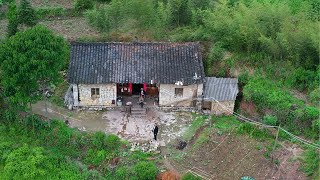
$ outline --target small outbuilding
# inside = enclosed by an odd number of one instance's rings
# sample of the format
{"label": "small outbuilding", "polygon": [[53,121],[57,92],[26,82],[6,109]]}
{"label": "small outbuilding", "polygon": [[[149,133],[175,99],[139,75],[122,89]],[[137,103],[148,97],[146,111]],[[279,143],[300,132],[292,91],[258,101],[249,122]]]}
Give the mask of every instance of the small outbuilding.
{"label": "small outbuilding", "polygon": [[211,114],[220,115],[232,115],[234,111],[235,102],[238,92],[239,92],[238,87],[238,79],[236,78],[221,78],[211,77],[207,77],[205,78],[204,91],[203,104],[203,108],[209,110]]}

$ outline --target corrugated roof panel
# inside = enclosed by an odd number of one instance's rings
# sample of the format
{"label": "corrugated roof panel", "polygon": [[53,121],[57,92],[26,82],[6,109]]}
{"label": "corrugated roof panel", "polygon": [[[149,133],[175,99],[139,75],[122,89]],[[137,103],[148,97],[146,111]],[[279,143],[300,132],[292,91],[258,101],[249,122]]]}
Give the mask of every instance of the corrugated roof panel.
{"label": "corrugated roof panel", "polygon": [[235,100],[238,92],[238,79],[236,78],[220,78],[210,77],[206,77],[206,81],[204,87],[204,99],[207,100],[215,100],[222,101]]}

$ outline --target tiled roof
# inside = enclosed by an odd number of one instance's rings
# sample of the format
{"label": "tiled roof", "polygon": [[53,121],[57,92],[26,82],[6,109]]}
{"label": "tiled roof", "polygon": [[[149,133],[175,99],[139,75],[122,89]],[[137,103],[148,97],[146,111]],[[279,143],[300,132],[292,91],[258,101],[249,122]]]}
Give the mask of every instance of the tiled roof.
{"label": "tiled roof", "polygon": [[140,83],[149,82],[153,80],[162,84],[173,84],[178,81],[182,81],[184,85],[193,84],[195,83],[194,77],[196,72],[198,76],[201,76],[199,83],[202,83],[204,78],[204,71],[200,47],[199,43],[118,43],[73,43],[71,46],[71,58],[69,67],[68,78],[69,83],[78,84],[91,84],[114,83],[123,83],[127,82],[136,83]]}
{"label": "tiled roof", "polygon": [[238,93],[238,79],[236,78],[220,78],[210,77],[206,77],[205,80],[206,81],[204,87],[204,100],[209,101],[207,100],[227,101],[231,101],[235,100]]}

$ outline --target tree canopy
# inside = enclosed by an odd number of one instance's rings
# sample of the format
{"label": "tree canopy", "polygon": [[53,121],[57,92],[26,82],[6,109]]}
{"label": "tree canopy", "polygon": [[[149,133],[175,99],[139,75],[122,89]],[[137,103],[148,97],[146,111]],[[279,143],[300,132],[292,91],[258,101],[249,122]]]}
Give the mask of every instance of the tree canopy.
{"label": "tree canopy", "polygon": [[3,77],[1,83],[3,87],[4,94],[8,99],[10,103],[23,108],[27,103],[36,101],[42,95],[39,93],[40,87],[49,83],[56,83],[59,79],[59,72],[66,63],[68,56],[68,46],[62,37],[55,36],[52,31],[43,26],[39,25],[22,32],[19,32],[15,35],[7,39],[1,47],[0,56],[1,69]]}

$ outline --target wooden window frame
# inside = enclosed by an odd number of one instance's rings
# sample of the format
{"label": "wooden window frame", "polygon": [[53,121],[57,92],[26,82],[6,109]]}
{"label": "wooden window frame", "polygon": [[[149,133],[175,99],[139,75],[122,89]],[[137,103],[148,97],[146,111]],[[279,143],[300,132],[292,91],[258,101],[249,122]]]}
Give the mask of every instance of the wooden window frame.
{"label": "wooden window frame", "polygon": [[92,99],[96,99],[100,97],[100,88],[91,88],[91,97]]}
{"label": "wooden window frame", "polygon": [[173,93],[175,93],[175,97],[183,97],[183,88],[175,88],[175,92]]}

